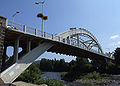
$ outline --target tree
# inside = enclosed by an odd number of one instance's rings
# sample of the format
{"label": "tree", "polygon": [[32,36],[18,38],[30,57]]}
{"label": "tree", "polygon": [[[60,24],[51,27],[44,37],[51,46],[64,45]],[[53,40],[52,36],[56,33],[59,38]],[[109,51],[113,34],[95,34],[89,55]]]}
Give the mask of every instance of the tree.
{"label": "tree", "polygon": [[120,64],[120,48],[116,48],[114,55],[115,59],[115,61],[117,65]]}
{"label": "tree", "polygon": [[88,60],[88,58],[85,58],[77,57],[75,63],[76,64],[72,63],[75,61],[73,61],[70,63],[74,65],[71,65],[73,67],[72,71],[83,73],[86,73],[92,71],[90,69],[92,66]]}
{"label": "tree", "polygon": [[[106,60],[108,59],[101,57],[102,58],[98,57],[97,57],[95,58],[91,58],[91,63],[93,67],[92,66],[92,71],[94,71],[102,73],[106,73],[106,70],[107,62],[110,60]],[[108,53],[107,52],[107,54],[108,54]]]}
{"label": "tree", "polygon": [[36,66],[38,65],[32,64],[29,68],[22,73],[16,80],[21,81],[29,82],[30,83],[35,83],[39,78],[40,80],[40,76],[42,73],[38,67]]}
{"label": "tree", "polygon": [[39,68],[44,71],[52,71],[53,69],[54,62],[52,60],[46,59],[41,59]]}

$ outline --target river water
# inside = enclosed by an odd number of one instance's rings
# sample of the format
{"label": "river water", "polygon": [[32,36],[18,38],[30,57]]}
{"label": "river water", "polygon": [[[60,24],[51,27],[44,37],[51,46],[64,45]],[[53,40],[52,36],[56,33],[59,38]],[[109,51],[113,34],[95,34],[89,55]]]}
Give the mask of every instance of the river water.
{"label": "river water", "polygon": [[42,73],[41,78],[49,78],[55,80],[61,80],[61,72],[43,72],[43,75]]}
{"label": "river water", "polygon": [[43,79],[48,78],[55,80],[57,80],[64,82],[66,86],[68,86],[70,84],[73,86],[84,86],[82,84],[75,82],[69,82],[62,80],[61,80],[61,76],[62,72],[43,72],[43,75],[42,73],[41,78],[45,78]]}

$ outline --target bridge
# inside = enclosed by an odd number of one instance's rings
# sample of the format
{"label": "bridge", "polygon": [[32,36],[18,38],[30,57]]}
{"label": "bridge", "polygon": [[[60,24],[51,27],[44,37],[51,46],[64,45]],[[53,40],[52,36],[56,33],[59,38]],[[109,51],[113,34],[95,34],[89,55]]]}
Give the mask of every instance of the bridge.
{"label": "bridge", "polygon": [[[7,19],[3,17],[0,17],[0,72],[1,70],[0,76],[1,82],[6,83],[11,83],[26,69],[41,55],[45,52],[53,52],[66,55],[81,57],[87,58],[98,59],[107,59],[114,60],[113,58],[108,56],[104,54],[100,45],[97,40],[90,32],[85,29],[81,28],[75,29],[77,28],[70,28],[70,30],[57,34],[54,35],[46,32],[43,32],[37,29],[29,27],[25,25],[20,24],[10,21]],[[7,47],[8,47],[10,46],[14,47],[13,57],[12,55],[10,58],[6,58],[7,54],[6,56]],[[19,52],[18,48],[22,48],[22,50],[23,51]],[[11,25],[13,26],[8,26]]]}

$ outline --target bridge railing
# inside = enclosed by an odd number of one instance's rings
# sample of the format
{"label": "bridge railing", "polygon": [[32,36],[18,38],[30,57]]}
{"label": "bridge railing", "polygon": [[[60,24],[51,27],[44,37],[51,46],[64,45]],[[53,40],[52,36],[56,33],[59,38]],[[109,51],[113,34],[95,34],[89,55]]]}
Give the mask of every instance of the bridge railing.
{"label": "bridge railing", "polygon": [[29,33],[35,35],[37,35],[35,30],[37,29],[24,25],[23,30],[24,32]]}
{"label": "bridge railing", "polygon": [[18,30],[23,32],[32,34],[38,36],[45,38],[52,39],[56,41],[62,42],[66,43],[62,40],[64,38],[51,34],[52,33],[42,32],[42,31],[35,28],[34,28],[24,25],[14,22],[13,22],[9,20],[8,21],[8,25],[11,25],[11,27],[14,27],[10,29]]}
{"label": "bridge railing", "polygon": [[[8,19],[8,23],[7,27],[13,29],[20,30],[18,31],[23,31],[23,25],[15,22],[13,22],[9,20]],[[8,27],[9,26],[11,27]]]}
{"label": "bridge railing", "polygon": [[61,37],[53,35],[53,34],[45,32],[42,32],[42,31],[35,28],[34,28],[24,25],[14,22],[13,22],[9,20],[8,19],[8,27],[9,25],[11,26],[7,28],[9,28],[14,30],[18,30],[23,32],[31,34],[45,38],[54,40],[59,41],[63,42],[59,39],[63,39]]}

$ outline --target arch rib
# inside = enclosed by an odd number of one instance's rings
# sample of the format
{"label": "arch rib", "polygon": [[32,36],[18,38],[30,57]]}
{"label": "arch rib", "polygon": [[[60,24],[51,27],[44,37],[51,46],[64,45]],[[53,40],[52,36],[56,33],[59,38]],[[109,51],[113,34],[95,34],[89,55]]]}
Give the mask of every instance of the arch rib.
{"label": "arch rib", "polygon": [[[54,36],[55,37],[60,37],[61,39],[62,40],[68,38],[66,37],[70,37],[73,38],[78,39],[74,37],[81,34],[82,34],[86,35],[92,39],[92,41],[94,41],[97,46],[98,44],[98,48],[101,52],[103,54],[102,48],[101,47],[97,40],[93,35],[94,34],[91,34],[88,30],[81,28],[77,29],[71,29],[67,31],[60,33]],[[87,40],[86,42],[79,38],[80,41],[85,47],[88,45],[84,44],[88,41],[90,40]],[[89,46],[90,46],[90,45],[89,44]],[[87,48],[88,48],[89,47],[87,47]]]}

